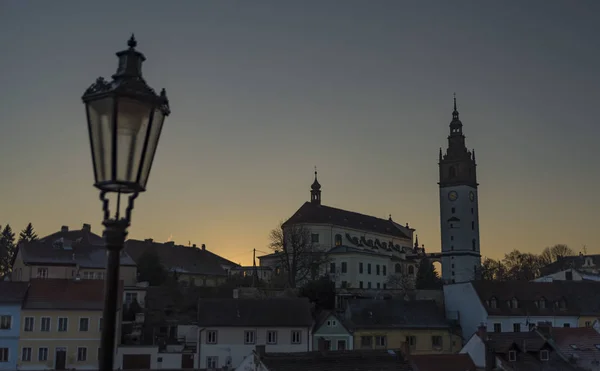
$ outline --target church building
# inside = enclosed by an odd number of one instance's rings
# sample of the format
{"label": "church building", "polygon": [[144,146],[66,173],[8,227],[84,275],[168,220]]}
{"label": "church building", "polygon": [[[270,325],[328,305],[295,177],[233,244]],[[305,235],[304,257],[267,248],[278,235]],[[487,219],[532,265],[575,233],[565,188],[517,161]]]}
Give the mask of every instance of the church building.
{"label": "church building", "polygon": [[456,283],[470,281],[474,279],[481,267],[478,208],[478,186],[476,172],[475,152],[467,149],[463,132],[463,125],[460,119],[456,104],[456,97],[454,97],[454,107],[448,140],[448,147],[444,155],[440,147],[439,156],[439,172],[441,239],[441,251],[442,279],[447,283]]}
{"label": "church building", "polygon": [[[288,226],[300,225],[309,231],[313,248],[327,252],[327,261],[320,273],[329,275],[338,288],[371,289],[389,289],[398,288],[398,277],[407,277],[414,281],[420,259],[424,254],[424,247],[419,247],[417,238],[412,228],[397,223],[391,217],[384,219],[323,205],[321,198],[321,187],[315,170],[315,176],[310,193],[310,201],[305,202],[283,225],[284,234]],[[269,266],[275,268],[280,262],[280,257],[276,253],[259,257],[261,266]]]}

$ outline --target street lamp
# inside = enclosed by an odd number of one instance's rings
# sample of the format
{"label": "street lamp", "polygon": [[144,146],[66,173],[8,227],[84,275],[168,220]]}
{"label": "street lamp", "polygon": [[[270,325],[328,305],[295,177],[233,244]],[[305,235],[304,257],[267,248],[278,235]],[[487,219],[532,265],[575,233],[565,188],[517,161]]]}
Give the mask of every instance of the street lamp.
{"label": "street lamp", "polygon": [[[138,194],[145,191],[149,175],[165,118],[170,112],[168,100],[164,89],[158,94],[148,86],[142,76],[141,67],[145,59],[144,55],[135,49],[137,43],[133,35],[128,42],[128,49],[116,53],[119,60],[117,72],[112,76],[112,82],[100,77],[85,92],[81,99],[85,102],[96,188],[100,189],[100,198],[103,204],[104,220],[103,218],[105,245],[107,252],[107,260],[105,284],[105,297],[101,343],[100,371],[112,370],[115,350],[116,318],[118,298],[120,255],[131,219],[131,213]],[[108,193],[116,193],[117,203],[114,217],[110,217]],[[129,196],[124,218],[119,215],[121,193]]]}

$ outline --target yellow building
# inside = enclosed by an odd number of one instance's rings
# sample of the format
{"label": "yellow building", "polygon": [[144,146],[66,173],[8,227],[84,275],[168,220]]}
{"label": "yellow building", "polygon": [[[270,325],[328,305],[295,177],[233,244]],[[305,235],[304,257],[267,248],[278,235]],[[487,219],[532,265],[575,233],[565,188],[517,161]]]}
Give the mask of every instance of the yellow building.
{"label": "yellow building", "polygon": [[[52,369],[56,370],[75,369],[97,369],[102,325],[102,312],[104,301],[104,282],[100,280],[60,279],[34,279],[30,281],[30,286],[21,313],[21,326],[19,342],[19,369]],[[118,322],[117,333],[118,340],[120,326]],[[117,319],[121,317],[118,312]],[[117,307],[121,308],[120,302]]]}
{"label": "yellow building", "polygon": [[596,316],[582,316],[578,318],[578,327],[592,327],[595,321],[600,317]]}
{"label": "yellow building", "polygon": [[408,350],[413,354],[442,354],[457,353],[462,347],[462,341],[457,328],[451,321],[446,320],[443,310],[437,306],[434,300],[415,300],[411,301],[399,300],[378,300],[361,299],[350,301],[345,314],[346,321],[353,331],[354,343],[354,349],[399,349],[408,346]]}

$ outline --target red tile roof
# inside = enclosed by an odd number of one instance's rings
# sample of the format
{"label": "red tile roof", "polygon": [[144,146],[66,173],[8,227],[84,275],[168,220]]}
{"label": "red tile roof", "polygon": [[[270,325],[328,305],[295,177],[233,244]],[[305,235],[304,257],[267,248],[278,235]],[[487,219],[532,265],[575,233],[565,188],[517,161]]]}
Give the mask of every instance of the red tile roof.
{"label": "red tile roof", "polygon": [[[23,309],[34,310],[42,309],[59,310],[102,310],[104,306],[104,280],[81,280],[77,281],[73,279],[32,279],[30,282],[30,287],[23,305]],[[120,281],[119,298],[118,308],[122,300],[123,281]]]}
{"label": "red tile roof", "polygon": [[576,365],[585,368],[598,368],[600,365],[600,335],[595,329],[583,327],[584,328],[552,328],[550,335],[559,351],[564,354],[567,358],[572,359]]}
{"label": "red tile roof", "polygon": [[471,358],[468,354],[431,354],[427,355],[415,355],[408,357],[414,371],[476,371],[476,366]]}
{"label": "red tile roof", "polygon": [[20,282],[4,281],[0,281],[0,303],[5,304],[13,303],[16,304],[21,304],[25,298],[29,284],[28,282]]}

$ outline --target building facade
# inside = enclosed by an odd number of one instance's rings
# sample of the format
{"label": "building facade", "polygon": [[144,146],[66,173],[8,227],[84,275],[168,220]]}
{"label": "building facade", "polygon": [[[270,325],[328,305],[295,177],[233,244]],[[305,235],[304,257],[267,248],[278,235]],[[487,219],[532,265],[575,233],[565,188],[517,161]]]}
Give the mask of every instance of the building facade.
{"label": "building facade", "polygon": [[336,316],[334,312],[325,311],[319,316],[313,330],[313,349],[326,351],[331,350],[335,350],[339,351],[344,350],[354,350],[354,345],[353,336],[349,329],[344,325],[343,318]]}
{"label": "building facade", "polygon": [[454,98],[454,107],[448,140],[448,147],[443,155],[441,147],[439,154],[439,184],[441,236],[441,247],[442,278],[446,283],[465,282],[474,279],[481,266],[479,227],[478,188],[476,170],[475,153],[467,149],[463,132],[463,125],[460,120],[456,105],[456,98]]}
{"label": "building facade", "polygon": [[0,281],[0,370],[16,370],[19,358],[19,335],[21,324],[21,307],[28,288],[28,283],[18,282]]}

